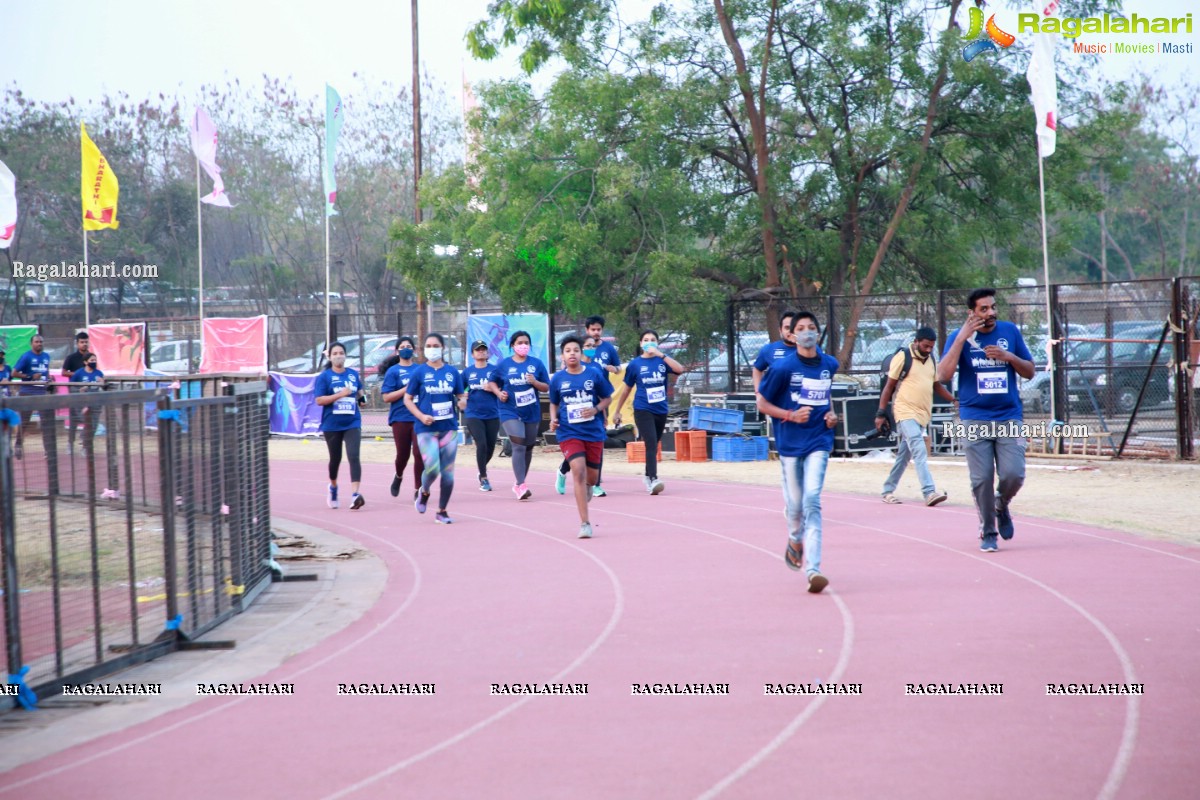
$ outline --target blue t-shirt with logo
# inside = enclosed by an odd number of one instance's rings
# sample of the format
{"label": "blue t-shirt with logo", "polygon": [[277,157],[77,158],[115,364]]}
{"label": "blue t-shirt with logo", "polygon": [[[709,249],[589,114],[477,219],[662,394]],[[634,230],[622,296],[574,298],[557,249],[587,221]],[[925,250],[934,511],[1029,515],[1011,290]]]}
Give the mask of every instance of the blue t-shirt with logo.
{"label": "blue t-shirt with logo", "polygon": [[[958,363],[959,379],[958,389],[960,418],[965,421],[1019,421],[1023,419],[1023,406],[1020,398],[1016,371],[1011,364],[988,358],[983,348],[995,344],[1022,359],[1032,361],[1032,357],[1017,326],[1011,322],[999,321],[990,333],[977,331],[975,337],[977,346],[968,341],[963,344]],[[959,333],[957,329],[949,335],[947,341],[953,342]]]}
{"label": "blue t-shirt with logo", "polygon": [[18,360],[13,368],[13,372],[20,372],[29,377],[22,379],[23,383],[20,387],[19,394],[24,395],[43,395],[47,393],[46,385],[26,385],[29,381],[38,380],[48,380],[50,371],[50,355],[44,351],[40,354],[35,354],[31,351],[27,351]]}
{"label": "blue t-shirt with logo", "polygon": [[465,383],[462,375],[456,367],[446,364],[436,369],[425,363],[415,368],[409,380],[407,392],[422,413],[434,418],[433,425],[425,425],[418,417],[413,428],[418,433],[438,433],[456,430],[458,426],[457,417],[456,396],[465,393]]}
{"label": "blue t-shirt with logo", "polygon": [[765,372],[791,354],[796,352],[795,346],[781,339],[768,343],[761,348],[752,366],[761,372]]}
{"label": "blue t-shirt with logo", "polygon": [[487,384],[494,380],[497,368],[489,364],[481,368],[473,366],[466,368],[463,373],[468,393],[467,405],[464,417],[483,420],[499,418],[499,400],[494,394],[487,390]]}
{"label": "blue t-shirt with logo", "polygon": [[517,420],[531,424],[542,421],[537,389],[526,380],[530,376],[541,383],[549,382],[549,375],[545,366],[538,358],[530,356],[523,362],[518,362],[512,357],[506,358],[495,367],[495,376],[493,380],[499,388],[508,393],[508,400],[498,404],[500,421]]}
{"label": "blue t-shirt with logo", "polygon": [[556,431],[556,438],[560,441],[571,439],[587,442],[600,442],[606,439],[604,415],[599,413],[587,420],[578,415],[582,409],[596,407],[602,399],[612,395],[612,384],[595,369],[585,367],[580,374],[572,374],[566,370],[558,371],[550,380],[549,395],[551,403],[558,406],[557,418],[559,425]]}
{"label": "blue t-shirt with logo", "polygon": [[353,390],[350,396],[341,398],[330,404],[322,407],[321,431],[335,432],[348,430],[361,427],[361,418],[357,396],[363,385],[356,370],[347,367],[342,373],[336,373],[331,366],[319,374],[314,384],[314,397],[321,397],[335,394],[348,387]]}
{"label": "blue t-shirt with logo", "polygon": [[633,408],[637,411],[647,411],[654,414],[664,415],[668,413],[667,384],[671,371],[663,358],[659,357],[648,358],[639,356],[631,360],[627,366],[623,379],[626,386],[636,386]]}
{"label": "blue t-shirt with logo", "polygon": [[[415,364],[408,365],[394,364],[386,372],[380,390],[381,394],[387,394],[406,388],[413,372],[421,365]],[[388,420],[389,425],[396,422],[417,422],[415,418],[408,409],[403,396],[390,404]]]}
{"label": "blue t-shirt with logo", "polygon": [[606,368],[610,366],[618,368],[622,365],[616,348],[611,342],[601,341],[596,348],[596,352],[592,359],[591,363],[598,366],[602,372],[607,372]]}
{"label": "blue t-shirt with logo", "polygon": [[[89,373],[86,368],[81,368],[73,373],[69,381],[75,383],[98,383],[103,380],[104,376],[100,370],[96,369]],[[83,391],[92,392],[99,391],[99,387],[78,387]]]}
{"label": "blue t-shirt with logo", "polygon": [[834,430],[826,425],[824,417],[831,409],[831,395],[832,379],[838,369],[838,360],[822,352],[812,359],[803,359],[794,351],[790,356],[776,363],[768,370],[760,383],[758,393],[769,402],[782,409],[790,411],[806,406],[812,408],[808,420],[802,423],[777,420],[773,422],[777,451],[783,456],[803,458],[814,452],[832,451],[834,443]]}

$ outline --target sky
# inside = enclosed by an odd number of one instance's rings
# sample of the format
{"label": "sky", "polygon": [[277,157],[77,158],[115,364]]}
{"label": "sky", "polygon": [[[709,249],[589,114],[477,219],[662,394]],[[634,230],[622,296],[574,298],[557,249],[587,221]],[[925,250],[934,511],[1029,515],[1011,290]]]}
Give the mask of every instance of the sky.
{"label": "sky", "polygon": [[[107,92],[125,91],[136,100],[162,93],[194,96],[201,84],[224,84],[226,76],[255,84],[265,72],[275,78],[291,76],[298,91],[320,98],[324,84],[351,86],[353,73],[406,86],[411,84],[410,2],[371,0],[207,0],[201,3],[178,0],[110,0],[99,4],[76,0],[13,0],[0,16],[6,43],[6,56],[0,63],[0,88],[15,85],[33,99],[92,101]],[[428,75],[458,97],[464,75],[469,82],[520,75],[513,51],[492,62],[477,62],[466,53],[463,35],[473,23],[485,16],[489,0],[426,0],[419,11],[421,60]],[[1124,2],[1125,11],[1143,16],[1180,16],[1194,5],[1193,33],[1168,37],[1177,42],[1191,42],[1192,55],[1106,56],[1093,69],[1111,78],[1128,78],[1136,69],[1150,73],[1170,87],[1186,74],[1200,74],[1200,4],[1185,0],[1137,0]],[[1017,11],[1026,10],[1025,3],[999,0],[984,7],[1006,31],[1015,32]],[[623,20],[644,18],[654,0],[617,0]],[[1059,62],[1081,58],[1064,46],[1059,48]],[[1165,37],[1150,35],[1133,39],[1152,43]],[[965,31],[967,2],[958,14]]]}

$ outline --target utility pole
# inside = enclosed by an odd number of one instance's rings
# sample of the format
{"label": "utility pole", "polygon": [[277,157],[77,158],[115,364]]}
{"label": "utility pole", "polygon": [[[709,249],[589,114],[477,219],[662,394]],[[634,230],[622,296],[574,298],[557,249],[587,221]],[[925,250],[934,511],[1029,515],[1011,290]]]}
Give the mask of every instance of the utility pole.
{"label": "utility pole", "polygon": [[[412,62],[413,70],[412,86],[413,108],[413,146],[414,180],[413,194],[414,206],[414,223],[418,226],[422,221],[422,214],[419,190],[422,168],[420,84],[418,6],[420,0],[411,0],[412,34]],[[423,345],[428,328],[422,295],[418,292],[416,300],[418,351]]]}

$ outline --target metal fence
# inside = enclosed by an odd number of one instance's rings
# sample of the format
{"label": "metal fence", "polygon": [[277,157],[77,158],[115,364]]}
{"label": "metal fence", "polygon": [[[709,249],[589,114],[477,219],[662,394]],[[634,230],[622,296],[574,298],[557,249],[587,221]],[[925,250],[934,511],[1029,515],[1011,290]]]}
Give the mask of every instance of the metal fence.
{"label": "metal fence", "polygon": [[9,675],[24,674],[24,683],[40,695],[58,693],[63,685],[83,683],[173,650],[247,607],[271,579],[267,386],[261,381],[226,386],[222,396],[175,400],[172,388],[127,389],[117,386],[101,392],[0,398],[0,558],[3,562],[3,643]]}

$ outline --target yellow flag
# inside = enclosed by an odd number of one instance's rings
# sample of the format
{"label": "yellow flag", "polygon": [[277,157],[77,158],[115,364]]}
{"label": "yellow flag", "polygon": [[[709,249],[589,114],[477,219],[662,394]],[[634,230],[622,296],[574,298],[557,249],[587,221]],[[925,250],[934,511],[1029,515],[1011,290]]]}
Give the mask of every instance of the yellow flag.
{"label": "yellow flag", "polygon": [[81,123],[82,164],[81,191],[84,230],[98,230],[108,228],[118,228],[117,207],[119,186],[117,177],[97,147],[88,136],[84,124]]}

